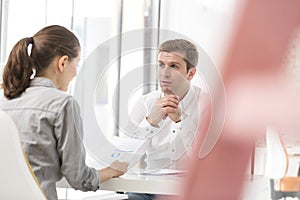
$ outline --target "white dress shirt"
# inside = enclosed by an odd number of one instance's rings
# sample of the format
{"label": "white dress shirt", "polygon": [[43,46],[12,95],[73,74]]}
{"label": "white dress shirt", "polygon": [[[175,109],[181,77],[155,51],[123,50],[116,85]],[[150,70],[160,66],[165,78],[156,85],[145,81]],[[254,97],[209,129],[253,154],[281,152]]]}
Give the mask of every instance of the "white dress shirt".
{"label": "white dress shirt", "polygon": [[181,118],[181,122],[176,123],[168,117],[158,123],[158,127],[151,126],[146,119],[150,112],[151,108],[155,105],[157,100],[163,96],[162,91],[154,91],[142,96],[137,102],[135,106],[133,107],[128,125],[125,130],[125,134],[131,137],[150,140],[150,145],[146,153],[147,170],[153,170],[165,168],[176,169],[185,169],[186,162],[189,156],[194,139],[199,129],[199,122],[201,119],[202,114],[210,101],[209,95],[196,86],[191,86],[188,92],[185,96],[179,103],[182,113]]}

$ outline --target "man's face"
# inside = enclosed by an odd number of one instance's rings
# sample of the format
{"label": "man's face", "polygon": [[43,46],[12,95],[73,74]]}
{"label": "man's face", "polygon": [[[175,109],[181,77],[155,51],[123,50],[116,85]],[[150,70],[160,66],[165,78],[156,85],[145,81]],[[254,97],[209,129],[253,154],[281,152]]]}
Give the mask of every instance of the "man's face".
{"label": "man's face", "polygon": [[[193,77],[195,68],[191,68],[188,73],[187,68],[187,64],[186,62],[180,54],[176,52],[160,52],[158,58],[158,68],[159,80],[161,88],[162,91],[166,94],[174,94],[178,96],[180,96],[184,95],[187,91],[189,87],[190,83],[190,81]],[[191,76],[191,71],[193,71]]]}

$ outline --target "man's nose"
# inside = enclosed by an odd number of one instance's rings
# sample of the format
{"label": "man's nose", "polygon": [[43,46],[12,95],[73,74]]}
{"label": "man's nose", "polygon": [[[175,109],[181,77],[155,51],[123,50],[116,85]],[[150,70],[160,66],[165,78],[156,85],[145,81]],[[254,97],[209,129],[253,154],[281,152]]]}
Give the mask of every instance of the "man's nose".
{"label": "man's nose", "polygon": [[170,77],[170,66],[169,68],[168,66],[164,68],[162,72],[163,76],[166,77]]}

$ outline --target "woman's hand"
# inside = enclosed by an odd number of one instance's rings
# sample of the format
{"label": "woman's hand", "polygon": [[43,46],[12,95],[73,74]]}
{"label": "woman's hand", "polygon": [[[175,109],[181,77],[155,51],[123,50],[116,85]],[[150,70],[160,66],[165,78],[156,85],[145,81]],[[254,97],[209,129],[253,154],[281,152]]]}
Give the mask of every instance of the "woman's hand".
{"label": "woman's hand", "polygon": [[121,162],[117,160],[113,162],[112,162],[109,168],[113,169],[114,170],[114,174],[113,177],[117,177],[122,175],[126,173],[128,169],[129,163],[125,162]]}
{"label": "woman's hand", "polygon": [[129,163],[125,162],[121,162],[117,160],[113,162],[112,162],[110,166],[105,168],[98,171],[100,179],[100,183],[105,181],[114,177],[118,177],[126,173],[128,169]]}

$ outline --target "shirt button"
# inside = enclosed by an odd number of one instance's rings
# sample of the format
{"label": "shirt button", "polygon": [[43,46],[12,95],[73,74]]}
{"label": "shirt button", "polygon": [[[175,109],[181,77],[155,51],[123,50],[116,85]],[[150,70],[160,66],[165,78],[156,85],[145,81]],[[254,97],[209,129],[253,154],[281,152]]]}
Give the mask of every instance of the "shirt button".
{"label": "shirt button", "polygon": [[171,132],[175,133],[177,131],[174,130]]}
{"label": "shirt button", "polygon": [[170,151],[175,152],[175,150],[173,149]]}

